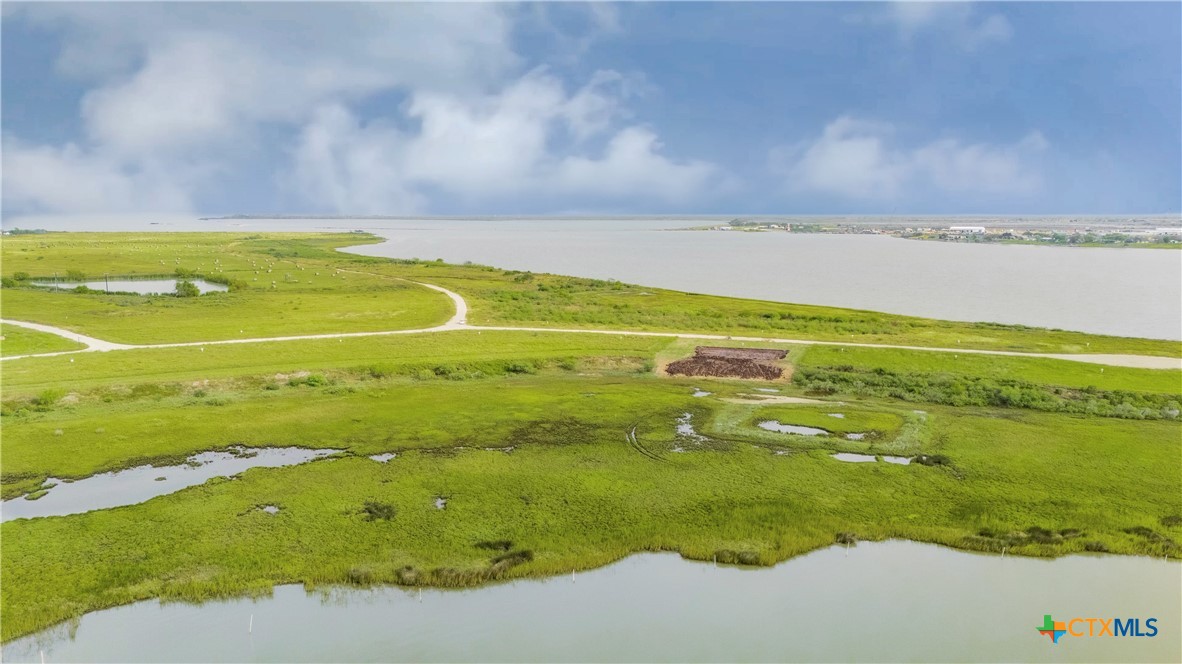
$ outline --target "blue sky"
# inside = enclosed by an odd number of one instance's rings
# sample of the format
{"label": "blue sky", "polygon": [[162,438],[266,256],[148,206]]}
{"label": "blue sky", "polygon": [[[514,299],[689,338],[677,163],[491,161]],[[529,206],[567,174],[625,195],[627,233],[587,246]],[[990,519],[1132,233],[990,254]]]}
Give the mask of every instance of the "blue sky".
{"label": "blue sky", "polygon": [[1182,207],[1182,3],[812,3],[486,4],[3,3],[3,212],[119,213],[123,212],[445,214],[639,213],[754,214],[1178,213]]}

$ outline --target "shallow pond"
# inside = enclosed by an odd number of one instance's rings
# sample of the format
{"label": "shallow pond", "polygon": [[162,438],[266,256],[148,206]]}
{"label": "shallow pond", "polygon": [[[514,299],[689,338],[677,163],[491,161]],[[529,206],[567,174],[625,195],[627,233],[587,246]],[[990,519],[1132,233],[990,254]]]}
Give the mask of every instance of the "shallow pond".
{"label": "shallow pond", "polygon": [[214,477],[235,475],[251,468],[292,466],[335,453],[339,450],[325,449],[314,450],[295,447],[279,448],[254,448],[236,447],[227,452],[205,452],[189,457],[184,464],[157,467],[148,465],[119,471],[100,474],[70,482],[50,478],[47,483],[52,485],[46,494],[34,500],[23,497],[3,502],[0,506],[3,522],[14,519],[66,515],[139,503],[189,487],[201,484]]}
{"label": "shallow pond", "polygon": [[[131,292],[141,294],[170,294],[175,292],[177,279],[123,279],[119,280],[99,280],[80,282],[33,282],[37,286],[65,289],[73,289],[79,286],[85,286],[93,290],[111,292]],[[202,294],[213,292],[221,292],[229,290],[226,285],[210,282],[200,279],[191,279],[190,281],[196,286]]]}
{"label": "shallow pond", "polygon": [[769,431],[773,431],[783,433],[789,433],[808,436],[826,436],[831,433],[826,430],[818,428],[798,425],[784,424],[777,421],[764,421],[758,423],[758,427]]}
{"label": "shallow pond", "polygon": [[[977,554],[903,540],[829,547],[767,568],[738,568],[687,561],[674,554],[639,554],[590,572],[462,590],[344,589],[308,594],[299,584],[278,587],[271,598],[205,602],[201,605],[147,601],[82,616],[73,639],[60,627],[3,646],[5,662],[61,662],[276,661],[405,662],[492,661],[655,661],[927,661],[1182,661],[1179,639],[1181,564],[1142,557],[1072,556],[1056,560]],[[1036,631],[1046,613],[1056,616],[1156,617],[1161,630],[1155,638],[1064,638],[1056,645]]]}
{"label": "shallow pond", "polygon": [[370,459],[376,461],[380,463],[386,463],[393,459],[397,457],[397,453],[380,453],[382,454],[371,455],[367,457]]}
{"label": "shallow pond", "polygon": [[901,465],[909,465],[911,462],[911,457],[891,456],[883,455],[882,460],[886,462]]}
{"label": "shallow pond", "polygon": [[852,453],[835,453],[830,455],[831,458],[844,462],[859,463],[876,462],[877,458],[873,455],[858,454]]}

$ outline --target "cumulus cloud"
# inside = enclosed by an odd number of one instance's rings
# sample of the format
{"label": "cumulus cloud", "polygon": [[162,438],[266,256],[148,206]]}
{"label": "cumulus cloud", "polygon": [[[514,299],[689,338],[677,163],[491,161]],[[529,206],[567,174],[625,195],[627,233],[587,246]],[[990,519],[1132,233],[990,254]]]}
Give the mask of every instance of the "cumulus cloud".
{"label": "cumulus cloud", "polygon": [[559,195],[616,199],[635,197],[674,202],[702,195],[721,177],[716,166],[700,160],[678,161],[665,156],[655,132],[640,125],[618,124],[622,112],[620,87],[627,79],[610,70],[596,73],[587,84],[570,94],[560,80],[540,69],[522,77],[496,94],[475,97],[435,93],[416,93],[405,106],[405,117],[417,122],[417,131],[403,131],[394,117],[364,123],[341,105],[322,109],[301,133],[289,182],[306,203],[344,211],[422,211],[428,200],[418,191],[436,191],[470,200],[491,200],[524,194],[543,197]]}
{"label": "cumulus cloud", "polygon": [[954,138],[943,138],[910,148],[898,145],[895,128],[889,124],[842,116],[828,123],[817,138],[790,148],[773,151],[773,162],[786,177],[789,190],[816,192],[853,199],[898,199],[920,193],[938,193],[986,196],[991,195],[1027,195],[1037,192],[1042,184],[1041,155],[1050,146],[1042,134],[1034,130],[1016,142],[1007,144],[970,143]]}
{"label": "cumulus cloud", "polygon": [[[5,192],[12,202],[58,212],[107,206],[143,209],[200,204],[203,192],[216,191],[219,179],[271,149],[291,158],[286,165],[269,164],[286,191],[303,205],[346,212],[427,211],[438,192],[478,201],[512,194],[561,191],[577,194],[655,198],[702,192],[714,167],[699,161],[677,161],[664,156],[654,131],[631,123],[627,100],[645,90],[642,76],[600,70],[570,93],[560,78],[543,70],[527,70],[513,47],[513,31],[526,10],[495,4],[364,4],[228,5],[92,3],[24,5],[7,17],[61,33],[63,46],[56,63],[58,74],[88,87],[79,107],[80,138],[70,145],[32,145],[12,136],[4,136]],[[588,6],[587,32],[619,30],[618,16],[612,7]],[[631,168],[649,187],[627,186],[603,173],[610,167]],[[71,192],[60,184],[68,177],[86,184]]]}

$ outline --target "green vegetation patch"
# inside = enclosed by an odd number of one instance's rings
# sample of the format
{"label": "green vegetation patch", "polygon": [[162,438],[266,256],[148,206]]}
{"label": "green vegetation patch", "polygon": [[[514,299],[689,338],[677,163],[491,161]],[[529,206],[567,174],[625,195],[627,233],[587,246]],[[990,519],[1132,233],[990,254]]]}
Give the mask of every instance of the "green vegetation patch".
{"label": "green vegetation patch", "polygon": [[12,325],[0,325],[0,356],[15,356],[79,350],[85,348],[83,344],[52,334],[37,331]]}
{"label": "green vegetation patch", "polygon": [[1108,366],[1055,359],[923,351],[904,349],[870,348],[847,346],[812,346],[791,358],[800,367],[822,367],[845,366],[868,370],[881,369],[896,373],[954,374],[969,377],[1017,380],[1032,383],[1077,388],[1093,388],[1106,391],[1120,390],[1153,392],[1182,395],[1182,370],[1145,369]]}

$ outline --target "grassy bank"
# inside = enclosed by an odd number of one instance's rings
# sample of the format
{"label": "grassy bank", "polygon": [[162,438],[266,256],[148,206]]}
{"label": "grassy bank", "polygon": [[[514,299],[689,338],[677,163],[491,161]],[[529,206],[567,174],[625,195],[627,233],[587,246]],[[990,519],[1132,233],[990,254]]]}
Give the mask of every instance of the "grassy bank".
{"label": "grassy bank", "polygon": [[[2,248],[7,279],[22,276],[4,289],[4,314],[10,318],[54,325],[106,340],[124,343],[162,343],[325,333],[417,329],[443,323],[455,312],[451,301],[444,295],[405,281],[339,271],[340,260],[332,248],[373,239],[352,234],[277,234],[257,235],[213,234],[71,234],[66,233],[7,237]],[[228,281],[231,291],[184,298],[165,295],[82,293],[35,288],[29,285],[43,278],[67,278],[71,275],[102,279],[104,274],[127,276],[171,276],[179,274]]]}
{"label": "grassy bank", "polygon": [[468,319],[471,324],[687,332],[937,347],[949,347],[1055,353],[1121,353],[1182,357],[1182,342],[1128,338],[992,323],[965,323],[847,309],[692,294],[608,281],[498,270],[473,266],[451,266],[433,262],[393,263],[384,259],[369,259],[367,270],[438,284],[465,295],[470,307]]}

